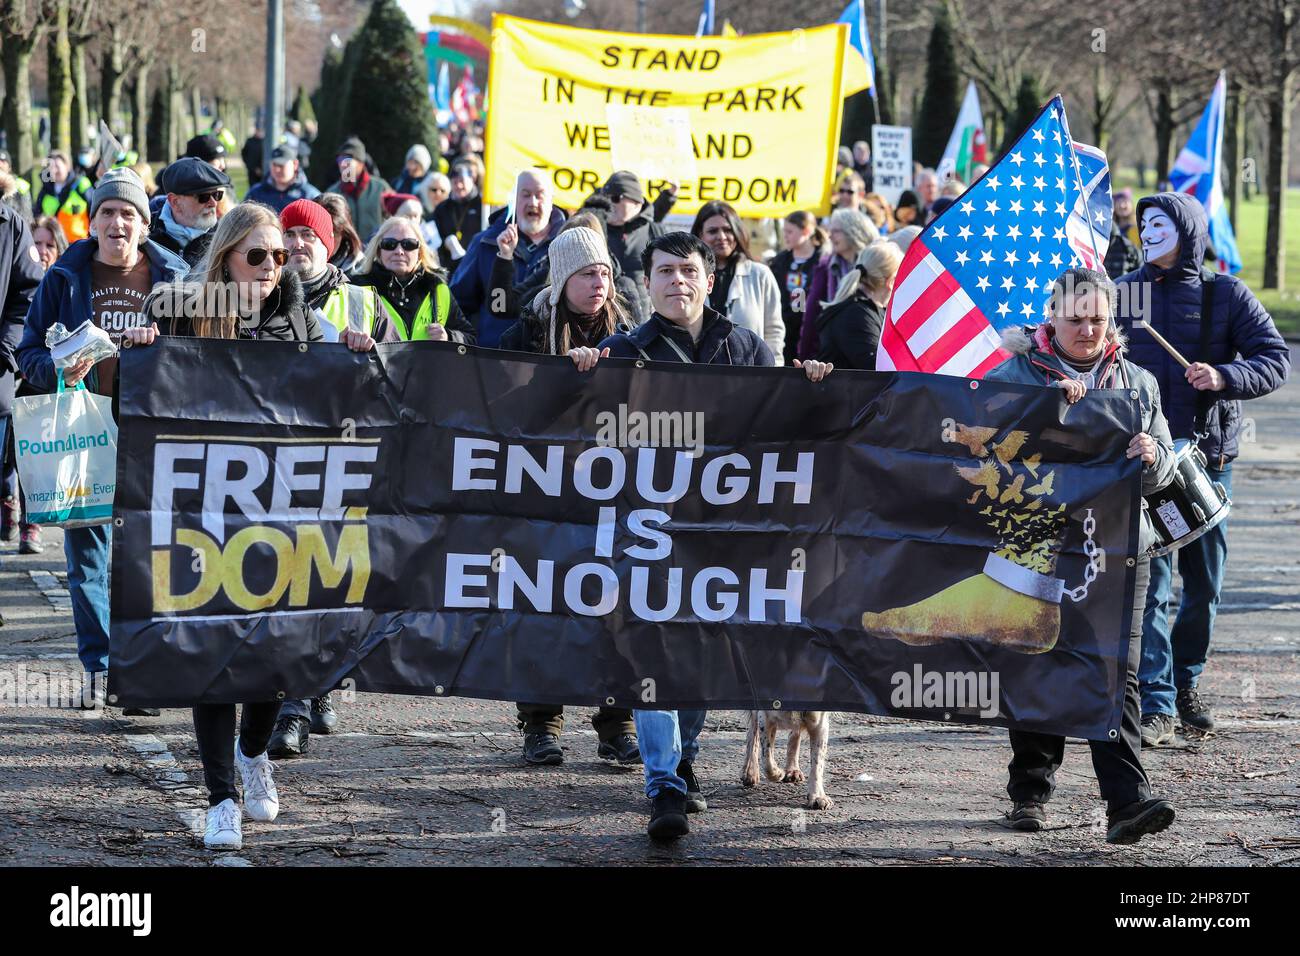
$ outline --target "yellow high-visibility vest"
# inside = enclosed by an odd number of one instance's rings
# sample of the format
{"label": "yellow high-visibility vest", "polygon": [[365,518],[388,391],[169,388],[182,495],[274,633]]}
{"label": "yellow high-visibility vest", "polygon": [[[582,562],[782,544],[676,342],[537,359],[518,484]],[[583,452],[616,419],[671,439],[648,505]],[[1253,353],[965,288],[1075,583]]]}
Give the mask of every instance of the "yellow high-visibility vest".
{"label": "yellow high-visibility vest", "polygon": [[[417,311],[411,329],[408,333],[405,323],[395,308],[381,296],[381,300],[397,330],[402,341],[412,341],[429,340],[428,329],[434,321],[445,327],[450,312],[450,294],[448,286],[440,281],[433,296],[427,295]],[[434,312],[436,298],[436,319]]]}

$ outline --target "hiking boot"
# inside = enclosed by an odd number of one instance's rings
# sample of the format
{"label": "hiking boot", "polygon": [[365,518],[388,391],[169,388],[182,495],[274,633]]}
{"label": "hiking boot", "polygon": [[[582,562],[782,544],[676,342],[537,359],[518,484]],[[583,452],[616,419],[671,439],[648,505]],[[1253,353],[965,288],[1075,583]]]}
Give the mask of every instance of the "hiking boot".
{"label": "hiking boot", "polygon": [[598,755],[600,759],[615,761],[623,765],[641,763],[641,757],[637,740],[635,736],[630,734],[620,734],[608,740],[600,743],[598,749]]}
{"label": "hiking boot", "polygon": [[1175,818],[1175,811],[1169,801],[1156,798],[1150,798],[1143,801],[1139,801],[1108,814],[1108,829],[1106,839],[1108,843],[1126,845],[1136,843],[1144,835],[1157,833],[1167,828]]}
{"label": "hiking boot", "polygon": [[648,835],[655,840],[666,840],[678,838],[689,833],[689,824],[686,816],[688,809],[686,796],[672,787],[664,787],[653,797],[653,808],[647,828]]}
{"label": "hiking boot", "polygon": [[1155,747],[1164,745],[1172,741],[1175,735],[1173,715],[1161,713],[1144,714],[1141,720],[1141,739],[1143,747]]}
{"label": "hiking boot", "polygon": [[333,733],[337,726],[338,720],[337,714],[333,707],[329,693],[311,700],[310,709],[310,732],[315,734],[326,735]]}
{"label": "hiking boot", "polygon": [[1215,728],[1215,723],[1212,712],[1201,700],[1196,688],[1187,688],[1177,691],[1176,702],[1179,717],[1183,725],[1202,732],[1212,732]]}
{"label": "hiking boot", "polygon": [[701,786],[693,770],[693,764],[683,759],[679,764],[676,770],[676,775],[684,780],[686,787],[685,804],[687,813],[693,813],[704,812],[707,808],[707,803],[703,795]]}
{"label": "hiking boot", "polygon": [[43,550],[40,525],[35,524],[23,524],[21,528],[19,554],[40,554]]}
{"label": "hiking boot", "polygon": [[1045,805],[1041,802],[1035,801],[1015,801],[1011,812],[1005,815],[1005,825],[1012,830],[1027,832],[1037,832],[1043,830],[1046,825]]}
{"label": "hiking boot", "polygon": [[292,758],[306,753],[309,746],[310,728],[309,721],[302,716],[292,715],[278,718],[267,748],[267,754],[277,759]]}
{"label": "hiking boot", "polygon": [[525,734],[524,753],[526,762],[532,765],[561,765],[564,759],[563,751],[556,735],[546,732]]}

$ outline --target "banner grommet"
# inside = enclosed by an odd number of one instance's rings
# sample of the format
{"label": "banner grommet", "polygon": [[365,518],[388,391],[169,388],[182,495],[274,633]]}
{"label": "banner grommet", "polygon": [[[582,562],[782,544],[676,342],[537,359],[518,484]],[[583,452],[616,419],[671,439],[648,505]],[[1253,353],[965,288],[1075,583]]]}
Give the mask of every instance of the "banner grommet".
{"label": "banner grommet", "polygon": [[457,349],[458,354],[463,356],[463,355],[467,354],[467,348],[464,344],[460,344]]}
{"label": "banner grommet", "polygon": [[276,695],[276,699],[281,701],[285,699],[286,695],[284,691],[277,691]]}
{"label": "banner grommet", "polygon": [[443,685],[435,685],[434,691],[436,695],[443,695],[445,692]]}
{"label": "banner grommet", "polygon": [[298,349],[301,353],[305,353],[308,351],[308,347],[307,343],[303,342],[304,343],[299,343]]}
{"label": "banner grommet", "polygon": [[605,699],[605,704],[612,707],[615,703],[615,698],[612,696],[607,696]]}
{"label": "banner grommet", "polygon": [[951,720],[951,714],[947,712],[945,712],[943,716],[944,721],[945,720]]}
{"label": "banner grommet", "polygon": [[124,519],[120,516],[113,518],[113,523],[115,527],[120,528],[124,526]]}
{"label": "banner grommet", "polygon": [[1126,559],[1126,566],[1131,568],[1135,566],[1136,562],[1135,558],[1129,557],[1131,558]]}
{"label": "banner grommet", "polygon": [[1114,740],[1118,738],[1118,731],[1114,729],[1110,729],[1108,733],[1110,739]]}
{"label": "banner grommet", "polygon": [[780,710],[782,705],[781,701],[779,699],[773,701],[772,704],[771,709],[776,710]]}
{"label": "banner grommet", "polygon": [[643,360],[637,359],[635,365],[638,368],[645,368],[645,363]]}
{"label": "banner grommet", "polygon": [[978,389],[979,385],[979,380],[970,380],[970,389],[974,390]]}

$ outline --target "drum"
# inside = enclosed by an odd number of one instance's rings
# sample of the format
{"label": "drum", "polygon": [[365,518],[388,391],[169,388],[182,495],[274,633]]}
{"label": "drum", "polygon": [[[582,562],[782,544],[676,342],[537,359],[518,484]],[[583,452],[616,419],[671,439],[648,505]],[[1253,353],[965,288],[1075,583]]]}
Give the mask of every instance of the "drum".
{"label": "drum", "polygon": [[1231,508],[1231,502],[1222,484],[1211,480],[1206,470],[1206,459],[1194,442],[1186,439],[1174,441],[1175,467],[1173,479],[1167,487],[1144,498],[1143,506],[1147,511],[1158,538],[1149,553],[1153,557],[1163,556],[1202,536],[1227,518]]}

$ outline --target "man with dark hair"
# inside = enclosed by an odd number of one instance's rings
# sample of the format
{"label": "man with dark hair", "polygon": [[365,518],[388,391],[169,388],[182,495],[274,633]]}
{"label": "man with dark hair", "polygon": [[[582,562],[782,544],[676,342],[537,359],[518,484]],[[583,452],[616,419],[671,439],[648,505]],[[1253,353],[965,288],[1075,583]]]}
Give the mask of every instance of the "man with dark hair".
{"label": "man with dark hair", "polygon": [[[738,326],[707,305],[714,278],[715,257],[710,247],[690,233],[674,232],[653,239],[642,253],[641,264],[652,307],[648,321],[630,332],[616,334],[602,341],[597,349],[578,350],[589,363],[607,357],[716,365],[775,366],[775,357],[765,342],[753,331]],[[693,768],[706,711],[636,710],[634,716],[645,772],[645,792],[654,804],[647,832],[654,839],[672,839],[690,832],[685,813],[708,809]],[[794,361],[812,381],[819,381],[834,368],[829,363]]]}
{"label": "man with dark hair", "polygon": [[320,194],[319,190],[309,183],[302,169],[296,149],[286,144],[280,144],[271,153],[270,171],[262,182],[254,184],[246,194],[245,200],[263,203],[280,212],[297,200],[315,200]]}

